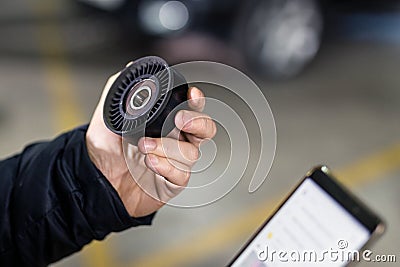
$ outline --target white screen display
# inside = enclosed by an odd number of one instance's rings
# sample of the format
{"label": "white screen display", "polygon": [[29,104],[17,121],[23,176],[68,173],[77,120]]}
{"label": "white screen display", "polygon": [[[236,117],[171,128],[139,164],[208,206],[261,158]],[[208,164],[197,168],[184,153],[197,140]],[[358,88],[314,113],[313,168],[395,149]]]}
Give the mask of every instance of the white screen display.
{"label": "white screen display", "polygon": [[364,226],[317,184],[310,178],[306,178],[304,181],[242,253],[232,266],[254,267],[259,266],[345,266],[351,258],[356,259],[358,250],[367,242],[370,236],[368,229]]}

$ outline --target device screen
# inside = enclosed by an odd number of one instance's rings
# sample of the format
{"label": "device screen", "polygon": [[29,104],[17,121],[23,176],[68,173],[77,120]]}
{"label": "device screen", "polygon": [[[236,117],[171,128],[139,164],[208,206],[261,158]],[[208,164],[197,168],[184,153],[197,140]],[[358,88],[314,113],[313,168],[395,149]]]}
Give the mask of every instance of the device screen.
{"label": "device screen", "polygon": [[[368,214],[364,214],[363,207],[358,207],[352,198],[341,198],[342,203],[335,199],[333,194],[327,192],[327,184],[319,184],[315,178],[307,177],[303,181],[269,221],[261,229],[234,261],[231,266],[301,266],[317,265],[322,266],[345,266],[352,257],[357,257],[356,253],[364,246],[369,239],[377,223],[377,218],[369,218],[365,219]],[[343,195],[344,191],[339,190],[334,186],[333,191]],[[328,181],[328,188],[332,185],[332,181]],[[352,206],[352,210],[347,206]]]}

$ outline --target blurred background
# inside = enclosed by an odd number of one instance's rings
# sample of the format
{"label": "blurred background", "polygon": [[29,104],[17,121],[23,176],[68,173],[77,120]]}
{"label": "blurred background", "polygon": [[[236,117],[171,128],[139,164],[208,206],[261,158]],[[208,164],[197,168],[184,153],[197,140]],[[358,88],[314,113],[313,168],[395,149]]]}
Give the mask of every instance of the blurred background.
{"label": "blurred background", "polygon": [[[4,158],[18,152],[28,143],[51,138],[64,131],[88,122],[108,77],[122,68],[127,62],[146,55],[159,55],[171,64],[192,60],[212,60],[235,66],[255,80],[268,100],[275,117],[278,137],[275,161],[266,182],[255,194],[246,194],[237,189],[215,204],[195,209],[163,208],[158,214],[151,227],[141,227],[108,236],[105,242],[94,242],[80,252],[53,265],[58,267],[71,266],[224,266],[312,165],[324,163],[332,168],[337,177],[386,220],[388,231],[373,248],[375,254],[395,254],[399,259],[400,185],[400,23],[400,1],[259,0],[241,1],[189,0],[185,1],[97,0],[55,1],[47,0],[31,1],[3,1],[0,16],[0,157]],[[363,262],[359,266],[378,266],[380,264]],[[397,263],[385,263],[386,267]]]}

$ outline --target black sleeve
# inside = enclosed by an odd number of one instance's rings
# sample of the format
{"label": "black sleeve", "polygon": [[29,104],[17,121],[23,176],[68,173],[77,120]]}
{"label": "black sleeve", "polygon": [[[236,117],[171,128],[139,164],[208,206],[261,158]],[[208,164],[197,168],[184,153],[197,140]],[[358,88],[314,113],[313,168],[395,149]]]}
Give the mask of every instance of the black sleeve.
{"label": "black sleeve", "polygon": [[117,193],[108,181],[94,165],[89,158],[85,142],[86,125],[64,134],[50,142],[40,143],[26,147],[21,154],[0,162],[0,266],[45,266],[77,251],[94,239],[101,240],[111,232],[118,232],[133,226],[150,224],[154,214],[140,218],[134,218],[130,217]]}

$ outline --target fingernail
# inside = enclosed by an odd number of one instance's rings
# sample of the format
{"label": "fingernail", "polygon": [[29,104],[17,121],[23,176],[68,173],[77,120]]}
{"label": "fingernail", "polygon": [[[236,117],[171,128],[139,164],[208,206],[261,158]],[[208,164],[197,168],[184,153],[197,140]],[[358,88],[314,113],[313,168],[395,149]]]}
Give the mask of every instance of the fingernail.
{"label": "fingernail", "polygon": [[159,161],[157,156],[153,155],[151,155],[150,158],[149,158],[152,165],[155,166],[157,165]]}
{"label": "fingernail", "polygon": [[195,87],[193,87],[191,91],[191,100],[193,104],[197,106],[199,104],[200,100],[200,98],[199,89],[198,89]]}
{"label": "fingernail", "polygon": [[156,143],[153,139],[147,138],[146,138],[144,142],[144,146],[147,153],[148,152],[153,151],[156,147]]}

